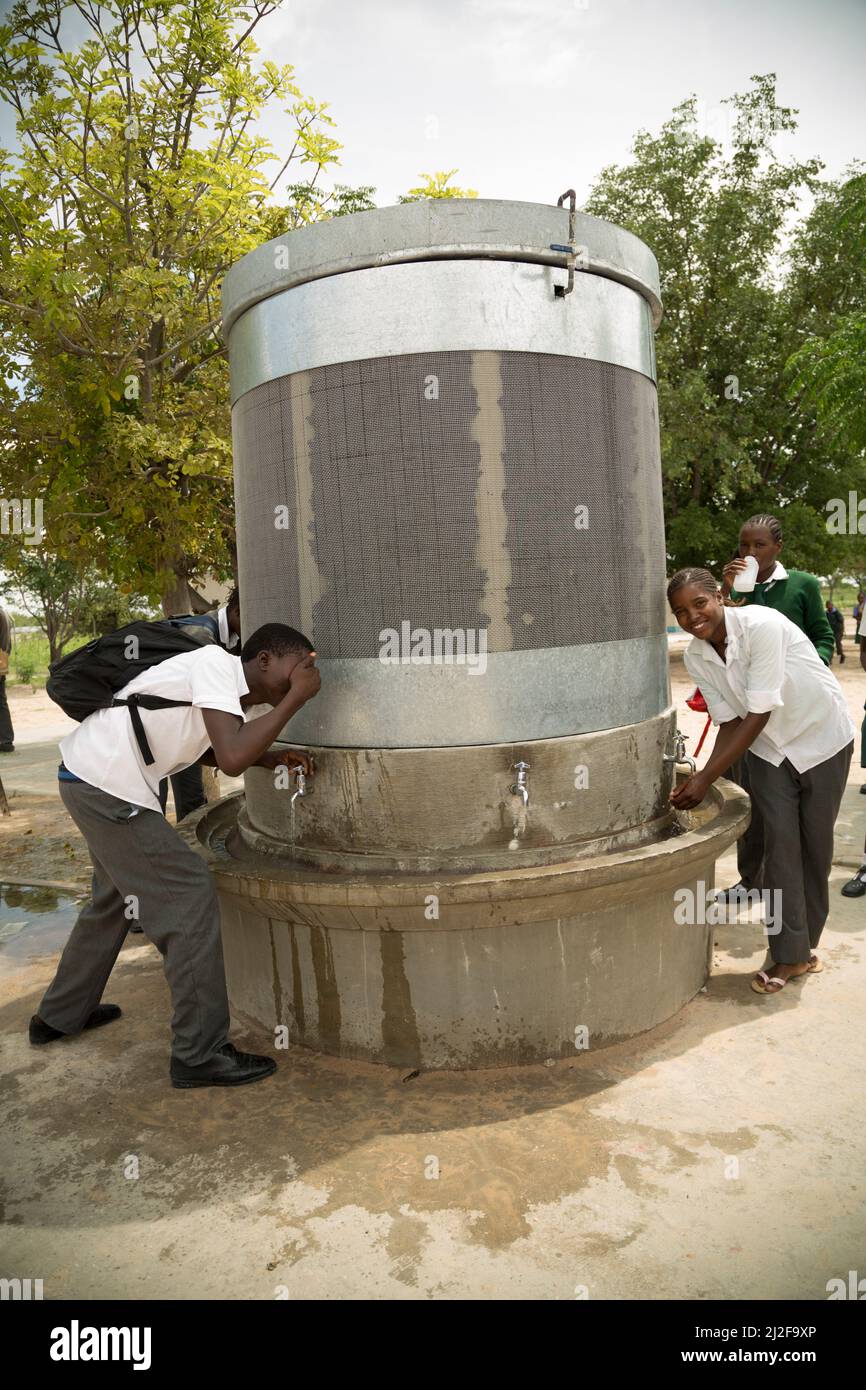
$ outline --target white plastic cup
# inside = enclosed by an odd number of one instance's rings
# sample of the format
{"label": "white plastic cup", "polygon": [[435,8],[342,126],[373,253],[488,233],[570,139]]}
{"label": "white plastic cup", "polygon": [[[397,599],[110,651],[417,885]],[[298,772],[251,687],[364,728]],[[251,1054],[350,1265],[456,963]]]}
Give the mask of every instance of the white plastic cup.
{"label": "white plastic cup", "polygon": [[745,568],[738,573],[733,586],[738,594],[750,593],[754,591],[758,573],[758,563],[754,556],[746,556],[744,562]]}

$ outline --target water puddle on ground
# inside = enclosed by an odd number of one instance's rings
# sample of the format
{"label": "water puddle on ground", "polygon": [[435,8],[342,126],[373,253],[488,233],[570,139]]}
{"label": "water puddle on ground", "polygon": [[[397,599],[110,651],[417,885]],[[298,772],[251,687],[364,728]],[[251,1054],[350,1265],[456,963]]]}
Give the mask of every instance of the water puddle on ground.
{"label": "water puddle on ground", "polygon": [[0,974],[6,974],[31,963],[34,959],[52,954],[62,949],[80,910],[83,899],[68,891],[41,886],[7,884],[0,881]]}

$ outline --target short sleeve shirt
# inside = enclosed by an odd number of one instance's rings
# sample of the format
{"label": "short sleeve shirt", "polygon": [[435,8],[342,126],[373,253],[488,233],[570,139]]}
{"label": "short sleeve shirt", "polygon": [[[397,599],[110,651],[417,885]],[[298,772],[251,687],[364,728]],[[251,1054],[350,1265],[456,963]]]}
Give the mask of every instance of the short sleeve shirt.
{"label": "short sleeve shirt", "polygon": [[710,643],[693,637],[684,654],[685,666],[702,691],[712,719],[717,725],[751,713],[770,713],[766,724],[749,751],[778,767],[787,757],[799,773],[811,769],[846,747],[856,734],[841,688],[833,674],[822,662],[809,638],[779,611],[758,606],[724,608],[727,637],[726,660],[722,660]]}
{"label": "short sleeve shirt", "polygon": [[160,811],[158,792],[160,780],[198,761],[211,744],[201,711],[206,708],[222,710],[245,718],[240,699],[249,691],[240,659],[214,644],[169,659],[141,673],[116,694],[118,699],[135,692],[190,702],[187,706],[139,712],[155,762],[145,767],[133,730],[128,708],[106,708],[93,713],[59,744],[64,764],[78,778],[135,805]]}

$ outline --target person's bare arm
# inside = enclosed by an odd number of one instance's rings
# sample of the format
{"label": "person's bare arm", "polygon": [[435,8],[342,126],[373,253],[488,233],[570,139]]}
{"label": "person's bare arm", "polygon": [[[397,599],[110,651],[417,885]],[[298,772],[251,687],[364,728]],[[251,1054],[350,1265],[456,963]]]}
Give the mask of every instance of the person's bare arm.
{"label": "person's bare arm", "polygon": [[[311,756],[294,749],[268,751],[261,755],[252,766],[257,766],[272,770],[282,764],[290,768],[299,767],[309,776],[313,775],[314,769],[313,760]],[[214,767],[218,766],[212,746],[198,759],[199,763],[206,766]]]}
{"label": "person's bare arm", "polygon": [[311,654],[296,666],[292,674],[290,689],[280,702],[265,714],[247,722],[237,715],[214,709],[202,708],[202,714],[216,764],[227,776],[239,776],[250,767],[256,764],[267,751],[284,726],[303,705],[318,692],[321,682],[320,674],[315,665],[315,654]]}
{"label": "person's bare arm", "polygon": [[682,810],[691,809],[700,804],[712,783],[726,772],[748,749],[765,726],[772,711],[759,714],[751,713],[744,717],[725,722],[720,726],[710,758],[704,768],[690,776],[671,793],[670,799],[676,808]]}

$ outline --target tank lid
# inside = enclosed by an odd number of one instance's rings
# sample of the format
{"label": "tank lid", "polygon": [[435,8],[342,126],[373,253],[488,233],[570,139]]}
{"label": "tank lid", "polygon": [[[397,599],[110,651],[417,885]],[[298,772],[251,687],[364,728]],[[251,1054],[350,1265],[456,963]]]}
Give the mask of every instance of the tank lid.
{"label": "tank lid", "polygon": [[[484,258],[524,261],[566,267],[568,253],[560,248],[568,246],[569,214],[567,207],[517,201],[478,199],[431,199],[361,212],[305,226],[268,241],[239,260],[226,274],[222,289],[223,328],[226,338],[237,319],[258,301],[316,279],[372,267],[429,259]],[[651,305],[654,327],[658,327],[662,314],[657,260],[647,246],[633,234],[605,220],[579,212],[575,214],[574,244],[579,250],[576,273],[592,273],[616,280],[638,291]]]}

